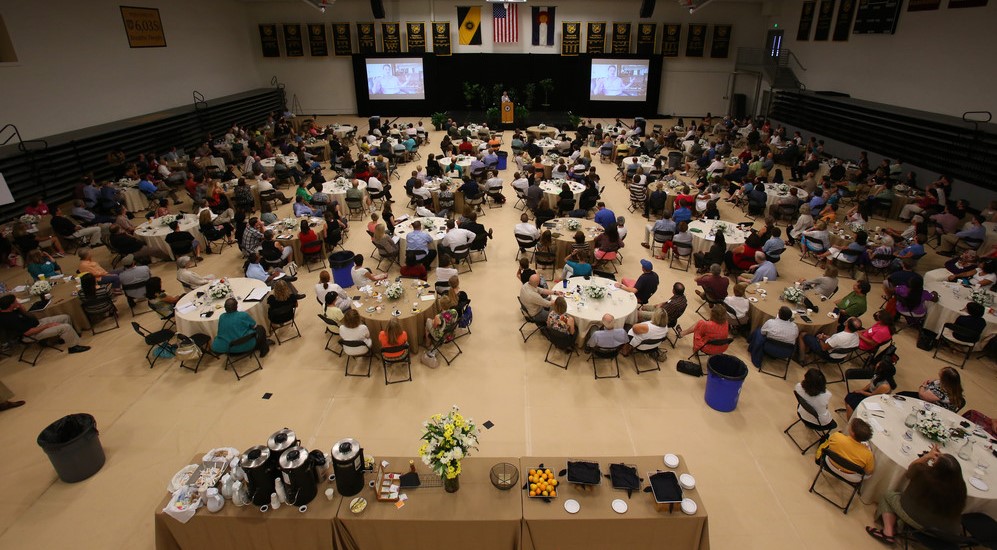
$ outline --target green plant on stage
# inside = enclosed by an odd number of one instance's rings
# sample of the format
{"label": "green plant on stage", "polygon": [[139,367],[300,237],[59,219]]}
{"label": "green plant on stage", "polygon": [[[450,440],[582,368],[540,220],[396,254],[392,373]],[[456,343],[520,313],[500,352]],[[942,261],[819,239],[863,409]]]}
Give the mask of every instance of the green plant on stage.
{"label": "green plant on stage", "polygon": [[435,130],[442,130],[445,123],[448,117],[446,112],[436,112],[431,115],[431,122]]}
{"label": "green plant on stage", "polygon": [[499,107],[493,106],[486,110],[486,119],[488,124],[492,126],[496,126],[499,122],[500,118],[500,112]]}
{"label": "green plant on stage", "polygon": [[481,85],[469,82],[463,82],[463,93],[467,106],[471,107],[479,96],[481,92]]}
{"label": "green plant on stage", "polygon": [[554,88],[554,82],[552,78],[547,78],[539,81],[539,86],[544,92],[544,101],[543,106],[548,107],[550,104],[550,95]]}
{"label": "green plant on stage", "polygon": [[[535,104],[536,87],[536,83],[526,83],[524,90],[524,101],[526,109],[533,109]],[[517,119],[519,116],[517,113]]]}
{"label": "green plant on stage", "polygon": [[517,125],[524,125],[528,124],[530,114],[530,110],[525,106],[519,105],[521,106],[516,106],[514,111],[515,119]]}

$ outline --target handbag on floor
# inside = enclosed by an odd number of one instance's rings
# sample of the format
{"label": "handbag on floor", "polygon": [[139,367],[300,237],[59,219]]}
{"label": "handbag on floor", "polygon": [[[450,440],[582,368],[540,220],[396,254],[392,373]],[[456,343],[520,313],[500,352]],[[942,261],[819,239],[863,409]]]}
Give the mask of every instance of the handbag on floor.
{"label": "handbag on floor", "polygon": [[676,368],[678,372],[692,376],[699,377],[703,376],[702,367],[697,363],[686,360],[678,360]]}
{"label": "handbag on floor", "polygon": [[430,368],[434,369],[438,367],[438,358],[434,355],[429,355],[428,352],[423,352],[420,356],[420,362],[424,365]]}
{"label": "handbag on floor", "polygon": [[917,344],[917,348],[928,351],[935,349],[938,334],[930,330],[922,328],[918,335]]}

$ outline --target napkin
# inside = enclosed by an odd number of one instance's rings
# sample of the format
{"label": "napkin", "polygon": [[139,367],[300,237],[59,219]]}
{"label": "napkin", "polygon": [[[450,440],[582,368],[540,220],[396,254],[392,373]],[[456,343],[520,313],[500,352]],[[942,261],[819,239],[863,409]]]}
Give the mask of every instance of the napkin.
{"label": "napkin", "polygon": [[865,406],[868,411],[877,412],[883,412],[884,410],[879,403],[874,402],[870,400],[865,401]]}
{"label": "napkin", "polygon": [[867,421],[868,423],[873,429],[876,433],[883,433],[885,430],[877,420],[876,418],[870,417]]}

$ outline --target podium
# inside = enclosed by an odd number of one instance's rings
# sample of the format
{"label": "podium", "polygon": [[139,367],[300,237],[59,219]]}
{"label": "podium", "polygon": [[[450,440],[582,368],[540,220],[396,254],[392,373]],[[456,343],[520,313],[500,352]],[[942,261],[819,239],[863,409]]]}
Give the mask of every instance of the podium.
{"label": "podium", "polygon": [[514,105],[511,101],[506,101],[501,103],[501,122],[504,124],[514,124]]}

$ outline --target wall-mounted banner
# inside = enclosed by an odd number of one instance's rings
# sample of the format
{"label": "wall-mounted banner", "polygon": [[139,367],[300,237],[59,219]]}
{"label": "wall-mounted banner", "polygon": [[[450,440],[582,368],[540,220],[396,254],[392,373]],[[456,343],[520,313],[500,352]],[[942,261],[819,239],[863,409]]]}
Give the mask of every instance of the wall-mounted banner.
{"label": "wall-mounted banner", "polygon": [[561,56],[574,56],[580,54],[581,22],[562,22],[562,35]]}
{"label": "wall-mounted banner", "polygon": [[662,55],[665,57],[678,57],[680,46],[681,31],[682,25],[680,24],[663,24],[664,34],[662,42]]}
{"label": "wall-mounted banner", "polygon": [[442,22],[432,22],[433,32],[433,50],[436,55],[444,56],[448,56],[452,55],[451,33],[449,20]]}
{"label": "wall-mounted banner", "polygon": [[303,41],[301,34],[301,24],[283,24],[284,35],[285,51],[287,57],[300,57],[304,56]]}
{"label": "wall-mounted banner", "polygon": [[280,53],[277,28],[277,24],[259,24],[259,30],[262,49],[262,53],[264,57],[279,57]]}
{"label": "wall-mounted banner", "polygon": [[587,25],[586,52],[590,54],[602,54],[605,52],[606,32],[606,26],[605,22],[589,22]]}
{"label": "wall-mounted banner", "polygon": [[384,53],[401,53],[401,45],[400,26],[398,22],[391,23],[382,23],[382,44]]}
{"label": "wall-mounted banner", "polygon": [[938,10],[940,7],[941,0],[908,0],[908,7],[907,11],[911,12],[918,11],[925,11]]}
{"label": "wall-mounted banner", "polygon": [[120,10],[130,48],[166,47],[165,35],[158,9],[152,8],[120,6]]}
{"label": "wall-mounted banner", "polygon": [[375,27],[374,23],[357,23],[359,53],[364,54],[376,53],[376,44]]}
{"label": "wall-mounted banner", "polygon": [[687,39],[687,43],[685,57],[703,57],[705,48],[705,41],[707,33],[707,25],[703,24],[689,24],[689,34]]}
{"label": "wall-mounted banner", "polygon": [[816,10],[816,1],[811,0],[802,3],[801,13],[797,35],[797,41],[805,41],[809,40],[810,35]]}
{"label": "wall-mounted banner", "polygon": [[727,58],[729,54],[729,49],[732,30],[732,25],[715,25],[712,40],[710,58]]}
{"label": "wall-mounted banner", "polygon": [[459,27],[459,45],[482,45],[481,20],[481,9],[477,6],[471,7],[457,7]]}
{"label": "wall-mounted banner", "polygon": [[830,33],[831,25],[834,13],[835,0],[821,0],[819,6],[818,18],[814,35],[813,40],[818,41],[824,41],[828,39]]}
{"label": "wall-mounted banner", "polygon": [[613,22],[613,35],[611,47],[612,54],[630,54],[632,23],[620,22]]}
{"label": "wall-mounted banner", "polygon": [[352,44],[351,27],[349,23],[341,22],[332,23],[332,30],[334,53],[337,56],[348,56],[352,55]]}
{"label": "wall-mounted banner", "polygon": [[638,23],[637,28],[636,51],[637,55],[654,55],[657,38],[657,23]]}
{"label": "wall-mounted banner", "polygon": [[406,31],[407,51],[410,53],[426,53],[426,47],[425,22],[406,22]]}
{"label": "wall-mounted banner", "polygon": [[328,56],[328,49],[325,24],[307,24],[309,37],[310,55],[316,57]]}
{"label": "wall-mounted banner", "polygon": [[847,41],[850,34],[856,6],[856,0],[841,0],[839,7],[834,29],[833,36],[833,41]]}

